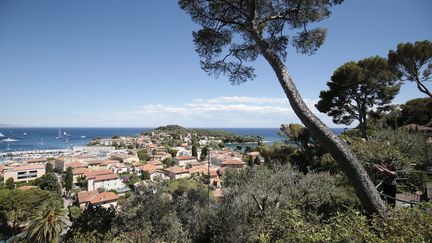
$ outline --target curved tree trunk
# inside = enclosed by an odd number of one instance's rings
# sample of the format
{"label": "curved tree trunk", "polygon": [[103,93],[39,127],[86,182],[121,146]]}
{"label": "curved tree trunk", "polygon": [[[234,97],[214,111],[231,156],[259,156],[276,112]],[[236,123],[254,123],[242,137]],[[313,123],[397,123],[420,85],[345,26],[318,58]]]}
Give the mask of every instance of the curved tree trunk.
{"label": "curved tree trunk", "polygon": [[319,140],[322,145],[333,157],[337,162],[352,185],[355,189],[357,195],[366,211],[370,214],[376,214],[383,215],[385,208],[383,202],[380,198],[379,194],[363,166],[347,144],[333,132],[318,118],[313,114],[304,102],[299,93],[282,60],[271,50],[257,29],[251,34],[259,47],[262,54],[272,67],[277,76],[280,83],[290,103],[292,108],[301,121],[310,131],[313,136]]}

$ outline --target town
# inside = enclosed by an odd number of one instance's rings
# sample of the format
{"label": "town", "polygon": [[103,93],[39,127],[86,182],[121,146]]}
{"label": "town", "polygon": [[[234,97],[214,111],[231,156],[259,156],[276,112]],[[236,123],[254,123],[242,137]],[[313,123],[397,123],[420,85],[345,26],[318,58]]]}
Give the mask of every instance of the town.
{"label": "town", "polygon": [[[218,137],[204,135],[207,131],[197,131],[201,134],[191,133],[179,126],[166,126],[144,133],[137,137],[123,136],[116,136],[112,138],[96,138],[87,146],[76,146],[57,157],[43,157],[50,154],[31,154],[34,158],[24,160],[22,156],[14,160],[9,159],[0,165],[0,172],[5,185],[15,185],[18,190],[30,190],[36,188],[35,182],[46,177],[48,173],[55,173],[56,177],[60,183],[65,207],[74,210],[78,207],[82,210],[90,206],[97,206],[117,208],[119,200],[130,197],[133,189],[141,184],[192,177],[196,180],[208,186],[214,200],[223,197],[221,188],[223,184],[222,176],[227,169],[242,170],[248,162],[260,164],[265,159],[257,152],[242,151],[242,145],[235,148],[225,147],[224,143],[232,134],[214,131],[206,133],[217,133]],[[237,140],[246,139],[250,144],[253,139],[245,137],[237,136]],[[27,225],[21,225],[24,229]]]}

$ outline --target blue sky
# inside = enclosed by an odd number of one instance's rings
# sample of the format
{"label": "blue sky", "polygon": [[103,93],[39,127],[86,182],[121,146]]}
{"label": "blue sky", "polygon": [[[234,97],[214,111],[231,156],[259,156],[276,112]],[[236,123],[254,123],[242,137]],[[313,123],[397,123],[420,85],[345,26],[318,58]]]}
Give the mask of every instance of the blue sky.
{"label": "blue sky", "polygon": [[[23,126],[150,127],[167,124],[177,124],[189,127],[277,127],[282,123],[298,122],[285,99],[284,94],[268,64],[260,58],[254,65],[257,76],[255,80],[239,86],[231,86],[226,77],[214,78],[200,70],[198,55],[194,51],[191,32],[198,28],[185,13],[178,8],[177,1],[105,0],[79,0],[69,1],[47,0],[0,0],[0,98],[1,108],[0,123]],[[290,47],[286,63],[303,97],[311,107],[317,101],[320,91],[326,88],[326,84],[334,70],[345,62],[364,58],[374,55],[385,55],[400,42],[413,42],[417,40],[432,39],[431,16],[432,1],[426,0],[364,0],[360,1],[348,0],[343,4],[332,9],[332,16],[318,25],[328,28],[328,38],[317,54],[310,56],[299,55]],[[413,98],[423,97],[413,83],[406,83],[394,102],[401,103]],[[326,115],[317,113],[330,127],[336,127]]]}

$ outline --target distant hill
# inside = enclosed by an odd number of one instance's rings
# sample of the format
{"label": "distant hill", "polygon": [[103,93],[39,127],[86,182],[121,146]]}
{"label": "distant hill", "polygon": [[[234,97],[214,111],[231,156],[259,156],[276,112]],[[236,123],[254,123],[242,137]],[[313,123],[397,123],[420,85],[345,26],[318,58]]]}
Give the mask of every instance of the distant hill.
{"label": "distant hill", "polygon": [[[186,135],[187,133],[196,134],[198,137],[209,136],[222,140],[226,143],[228,142],[230,143],[257,142],[263,139],[255,136],[244,136],[234,133],[221,130],[200,129],[196,128],[185,128],[181,126],[177,125],[168,125],[166,126],[161,126],[154,129],[153,131],[158,132],[165,132],[174,136],[181,135]],[[148,131],[147,134],[152,132]]]}

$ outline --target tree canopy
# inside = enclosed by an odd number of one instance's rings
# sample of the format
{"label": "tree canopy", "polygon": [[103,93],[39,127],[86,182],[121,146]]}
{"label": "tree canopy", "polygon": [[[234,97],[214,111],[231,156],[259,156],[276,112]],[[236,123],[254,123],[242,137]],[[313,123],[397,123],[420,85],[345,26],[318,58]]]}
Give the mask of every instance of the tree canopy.
{"label": "tree canopy", "polygon": [[64,180],[64,185],[66,190],[68,191],[72,189],[73,183],[73,171],[72,167],[68,167],[66,170],[66,174]]}
{"label": "tree canopy", "polygon": [[[275,1],[259,0],[235,0],[231,1],[223,0],[204,1],[200,0],[179,0],[179,6],[189,14],[194,22],[201,26],[198,31],[193,32],[193,38],[195,45],[195,49],[201,58],[201,68],[209,74],[217,77],[222,74],[227,76],[231,84],[240,84],[255,77],[254,70],[250,63],[262,55],[272,68],[295,113],[311,133],[336,160],[350,180],[365,208],[371,214],[375,213],[382,214],[384,210],[384,205],[375,187],[358,159],[346,143],[341,139],[316,116],[310,110],[300,95],[291,76],[284,62],[287,57],[287,48],[290,43],[298,52],[306,54],[314,54],[323,43],[326,36],[326,29],[315,26],[317,23],[329,17],[331,13],[330,8],[335,5],[342,3],[342,0],[306,0],[302,1],[292,0]],[[310,28],[313,23],[314,28]]]}
{"label": "tree canopy", "polygon": [[413,99],[406,102],[405,104],[401,105],[401,114],[400,118],[401,118],[403,123],[406,124],[414,123],[416,124],[425,125],[431,122],[432,120],[432,98],[416,98],[418,99]]}
{"label": "tree canopy", "polygon": [[326,36],[326,29],[317,27],[309,29],[308,24],[318,22],[330,16],[330,7],[336,4],[340,4],[343,0],[297,1],[266,1],[262,0],[250,1],[237,0],[233,1],[219,0],[212,1],[186,0],[179,0],[180,7],[189,13],[194,21],[202,25],[201,29],[193,33],[196,52],[202,57],[201,66],[206,72],[217,77],[221,74],[227,75],[231,84],[239,84],[255,78],[254,68],[247,64],[256,60],[261,52],[255,37],[256,32],[263,37],[269,48],[273,50],[279,58],[285,59],[287,55],[286,49],[290,43],[302,54],[314,54],[323,43]]}
{"label": "tree canopy", "polygon": [[426,85],[426,82],[432,81],[431,77],[432,71],[432,42],[426,40],[422,41],[418,41],[413,44],[408,42],[408,43],[399,43],[396,50],[390,50],[388,54],[388,60],[390,64],[397,72],[402,81],[410,81],[416,83],[418,90],[432,98],[432,94],[429,89]]}
{"label": "tree canopy", "polygon": [[61,187],[59,183],[58,182],[56,175],[53,173],[48,173],[35,180],[34,184],[40,187],[40,189],[45,190],[59,194],[61,193]]}
{"label": "tree canopy", "polygon": [[355,62],[349,62],[344,64],[335,71],[327,84],[330,90],[320,92],[320,99],[316,106],[318,110],[331,116],[335,123],[349,125],[356,119],[359,123],[359,127],[364,138],[367,139],[367,115],[371,108],[375,108],[381,110],[387,109],[391,101],[399,91],[400,85],[396,82],[397,78],[385,59],[379,56],[375,56]]}

